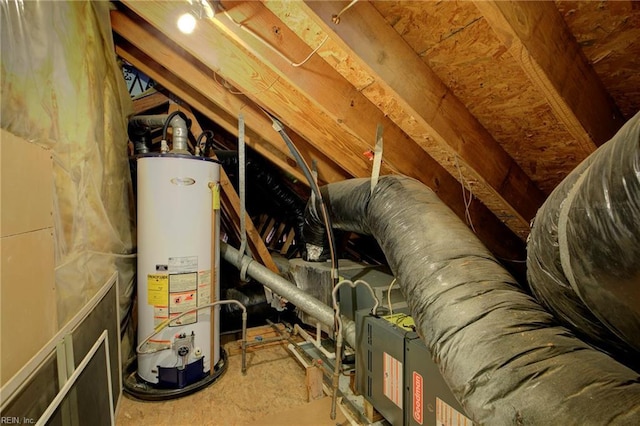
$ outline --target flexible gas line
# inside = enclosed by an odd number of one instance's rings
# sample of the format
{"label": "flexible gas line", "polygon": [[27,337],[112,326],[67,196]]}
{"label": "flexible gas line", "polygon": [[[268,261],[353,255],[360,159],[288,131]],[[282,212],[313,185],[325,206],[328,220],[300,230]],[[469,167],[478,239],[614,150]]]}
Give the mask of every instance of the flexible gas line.
{"label": "flexible gas line", "polygon": [[143,351],[141,347],[147,343],[161,331],[167,327],[170,323],[179,319],[188,314],[192,314],[200,310],[224,304],[235,304],[241,307],[242,311],[242,374],[246,373],[246,339],[247,317],[247,311],[245,306],[237,300],[231,299],[229,300],[222,300],[200,306],[196,308],[182,313],[175,317],[166,319],[155,327],[153,332],[142,341],[136,348],[136,353],[139,355],[151,354],[165,350],[171,349],[171,346],[167,346],[150,350]]}

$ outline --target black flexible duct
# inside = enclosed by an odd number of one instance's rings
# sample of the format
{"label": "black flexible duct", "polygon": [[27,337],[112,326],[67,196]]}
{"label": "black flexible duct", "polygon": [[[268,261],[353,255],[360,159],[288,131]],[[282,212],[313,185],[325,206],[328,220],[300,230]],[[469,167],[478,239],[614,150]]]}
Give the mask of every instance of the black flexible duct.
{"label": "black flexible duct", "polygon": [[[248,198],[252,205],[247,209],[254,212],[255,203],[260,203],[265,207],[273,208],[272,213],[280,216],[284,215],[294,227],[297,242],[301,240],[304,223],[304,201],[288,187],[280,182],[280,179],[270,172],[265,164],[255,158],[248,158],[246,164],[246,171],[252,196]],[[215,152],[218,159],[237,186],[238,164],[239,159],[237,151],[225,151],[217,150]]]}
{"label": "black flexible duct", "polygon": [[615,356],[640,372],[640,112],[608,142],[602,146],[572,172],[553,192],[536,215],[528,246],[528,273],[530,285],[537,298],[566,325],[590,342]]}
{"label": "black flexible duct", "polygon": [[640,424],[640,382],[635,372],[578,339],[567,329],[558,325],[553,316],[522,290],[514,280],[475,236],[438,198],[433,192],[419,182],[403,176],[383,176],[370,194],[370,179],[355,179],[325,186],[326,200],[334,224],[337,228],[374,236],[384,252],[408,303],[418,331],[454,394],[476,423],[489,425]]}

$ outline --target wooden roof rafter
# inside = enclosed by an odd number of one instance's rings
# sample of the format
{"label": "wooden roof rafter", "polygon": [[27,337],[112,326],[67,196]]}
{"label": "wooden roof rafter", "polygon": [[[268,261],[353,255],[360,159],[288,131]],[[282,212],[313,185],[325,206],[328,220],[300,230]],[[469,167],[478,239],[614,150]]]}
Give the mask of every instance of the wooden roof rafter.
{"label": "wooden roof rafter", "polygon": [[[122,57],[210,119],[220,125],[229,133],[237,136],[237,114],[242,111],[247,125],[247,145],[256,151],[301,182],[306,183],[303,174],[291,156],[285,144],[271,126],[271,122],[262,111],[242,95],[231,93],[221,80],[212,77],[213,72],[207,74],[186,57],[186,53],[179,51],[167,40],[163,41],[160,33],[119,11],[112,11],[111,16],[113,30],[122,38],[116,45],[116,52]],[[309,161],[313,159],[317,160],[320,181],[344,179],[350,176],[294,132],[290,132],[290,136],[296,143],[303,156]]]}
{"label": "wooden roof rafter", "polygon": [[[397,142],[396,149],[387,149],[383,166],[383,173],[395,172],[394,163],[399,163],[402,173],[415,177],[435,190],[443,200],[462,218],[469,214],[483,226],[478,228],[478,236],[496,253],[511,258],[514,253],[522,253],[523,243],[493,214],[480,202],[474,199],[468,204],[463,201],[461,185],[420,147],[400,131],[375,108],[364,110],[358,108],[369,101],[362,98],[362,102],[347,102],[346,110],[350,113],[349,119],[327,119],[327,106],[318,107],[318,101],[291,84],[288,76],[278,75],[284,71],[257,58],[255,52],[229,35],[229,31],[220,29],[218,24],[203,22],[203,31],[189,36],[179,33],[174,24],[175,14],[170,3],[123,2],[130,9],[154,27],[167,38],[209,69],[214,70],[223,78],[235,87],[240,87],[250,99],[266,109],[276,112],[284,123],[296,129],[306,139],[312,141],[315,147],[353,176],[370,176],[371,163],[362,153],[372,147],[375,128],[373,124],[363,131],[355,132],[349,126],[356,122],[363,129],[363,118],[369,117],[364,111],[372,111],[389,123],[385,131],[385,146],[393,145],[394,138],[388,137],[389,133],[400,135],[401,141]],[[344,80],[336,71],[329,67],[324,69],[333,81]],[[319,75],[317,71],[307,69],[301,79],[314,79]],[[305,49],[304,57],[312,50],[298,39],[299,46]],[[175,67],[172,72],[179,74],[181,67]],[[269,12],[267,19],[278,19]],[[371,139],[362,133],[371,132]],[[258,4],[265,14],[269,11]],[[318,57],[311,60],[323,62]],[[358,95],[352,89],[349,94]],[[115,23],[114,30],[119,31]]]}
{"label": "wooden roof rafter", "polygon": [[568,28],[554,3],[549,1],[481,1],[473,1],[496,34],[531,81],[546,98],[554,113],[577,141],[587,155],[611,138],[624,122],[622,114],[609,95]]}
{"label": "wooden roof rafter", "polygon": [[[278,14],[282,19],[304,16],[305,27],[286,22],[302,38],[313,45],[322,34],[328,34],[332,42],[330,47],[320,49],[318,53],[331,59],[348,57],[350,68],[357,68],[356,72],[347,76],[354,85],[358,85],[363,73],[368,75],[373,87],[372,95],[382,113],[393,118],[396,124],[416,141],[453,176],[471,189],[473,193],[512,229],[523,238],[528,234],[530,220],[546,197],[515,162],[480,124],[476,119],[383,18],[369,2],[360,2],[342,16],[339,26],[332,23],[332,16],[339,12],[346,2],[311,2],[286,3],[286,10]],[[314,22],[318,27],[308,31],[309,22]],[[274,1],[273,9],[281,4]]]}

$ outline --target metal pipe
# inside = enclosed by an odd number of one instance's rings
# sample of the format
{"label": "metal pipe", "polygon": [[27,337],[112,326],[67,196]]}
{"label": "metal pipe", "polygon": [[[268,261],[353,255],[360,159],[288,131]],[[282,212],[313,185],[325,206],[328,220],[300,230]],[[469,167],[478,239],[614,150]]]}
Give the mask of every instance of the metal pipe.
{"label": "metal pipe", "polygon": [[335,359],[335,352],[330,352],[322,346],[321,341],[319,337],[321,332],[321,324],[322,323],[318,322],[317,333],[316,339],[312,338],[308,333],[297,324],[294,325],[294,334],[299,334],[307,342],[312,344],[328,359]]}
{"label": "metal pipe", "polygon": [[[168,124],[173,128],[172,141],[173,144],[171,152],[185,154],[190,154],[188,148],[188,130],[187,123],[182,113],[176,112],[169,115]],[[166,134],[165,136],[162,138],[166,138]]]}
{"label": "metal pipe", "polygon": [[129,123],[136,125],[140,127],[147,127],[154,128],[163,126],[167,117],[167,114],[161,114],[157,115],[140,115],[134,116],[129,119]]}
{"label": "metal pipe", "polygon": [[[239,169],[238,180],[240,204],[240,233],[241,243],[239,251],[242,254],[251,254],[247,244],[246,225],[246,193],[245,189],[246,173],[245,139],[245,133],[244,118],[241,113],[238,118],[238,171]],[[241,275],[241,280],[245,281],[247,278]]]}
{"label": "metal pipe", "polygon": [[[233,247],[221,241],[220,246],[220,254],[225,260],[234,266],[239,269],[246,267],[246,274],[286,299],[297,307],[323,324],[334,329],[334,312],[332,308],[300,289],[290,282],[247,256],[239,256],[239,251]],[[345,317],[342,317],[343,327],[343,335],[345,340],[350,346],[355,348],[355,322]]]}
{"label": "metal pipe", "polygon": [[186,154],[190,154],[188,150],[188,130],[186,118],[182,112],[176,112],[171,114],[143,115],[134,116],[130,118],[129,123],[141,127],[148,127],[150,128],[163,127],[163,139],[166,139],[166,127],[171,126],[173,130],[173,147],[172,152]]}

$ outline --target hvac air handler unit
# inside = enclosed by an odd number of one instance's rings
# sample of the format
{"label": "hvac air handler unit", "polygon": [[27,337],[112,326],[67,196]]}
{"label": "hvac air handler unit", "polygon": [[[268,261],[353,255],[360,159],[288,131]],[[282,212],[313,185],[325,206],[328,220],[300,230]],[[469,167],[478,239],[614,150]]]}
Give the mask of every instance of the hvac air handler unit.
{"label": "hvac air handler unit", "polygon": [[392,425],[419,426],[473,426],[472,422],[445,382],[437,366],[431,359],[430,353],[415,331],[413,320],[407,313],[396,313],[385,316],[372,316],[368,310],[356,311],[357,348],[356,353],[356,385],[359,393]]}

